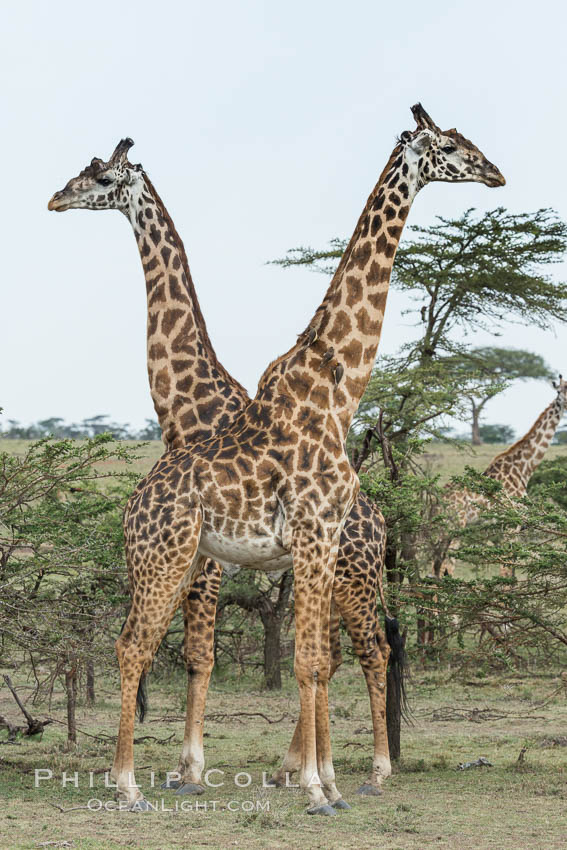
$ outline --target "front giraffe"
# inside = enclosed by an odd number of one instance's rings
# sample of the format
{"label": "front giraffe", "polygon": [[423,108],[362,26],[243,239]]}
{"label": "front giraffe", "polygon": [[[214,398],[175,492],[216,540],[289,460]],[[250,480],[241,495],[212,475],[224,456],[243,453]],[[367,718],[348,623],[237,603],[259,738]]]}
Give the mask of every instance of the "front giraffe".
{"label": "front giraffe", "polygon": [[[521,499],[526,493],[530,478],[543,459],[561,421],[567,404],[567,383],[560,374],[558,384],[554,385],[557,391],[555,399],[546,407],[526,434],[518,441],[495,457],[483,473],[487,477],[500,482],[504,493],[511,499]],[[462,529],[477,521],[483,508],[490,507],[490,499],[482,494],[472,492],[466,488],[458,488],[450,484],[445,489],[446,496],[444,500],[447,511],[452,518],[454,527]],[[451,553],[458,549],[458,540],[453,541],[448,533],[436,546],[433,567],[434,575],[439,578],[445,575],[453,575],[455,568],[455,558]],[[506,577],[511,574],[503,567],[500,574]]]}
{"label": "front giraffe", "polygon": [[357,494],[358,484],[343,447],[349,425],[369,377],[379,339],[391,267],[405,219],[417,191],[429,181],[480,182],[490,186],[504,185],[502,176],[469,141],[453,130],[442,133],[419,106],[413,108],[419,128],[403,134],[366,206],[321,307],[297,343],[265,371],[255,398],[223,433],[187,449],[171,450],[157,463],[132,496],[126,514],[126,549],[133,592],[132,608],[117,646],[122,678],[122,711],[113,775],[122,798],[140,808],[147,807],[133,777],[133,727],[137,686],[141,674],[148,666],[181,598],[190,590],[207,556],[254,569],[279,569],[294,565],[296,612],[296,675],[299,683],[302,725],[300,786],[308,793],[312,813],[333,813],[328,804],[341,800],[335,785],[329,739],[327,693],[329,666],[328,626],[332,583],[341,528]]}
{"label": "front giraffe", "polygon": [[[220,433],[250,401],[243,387],[220,365],[207,332],[191,277],[184,246],[166,209],[145,171],[126,158],[133,141],[126,139],[120,142],[107,163],[97,158],[50,201],[50,208],[62,211],[80,206],[86,192],[95,209],[120,209],[121,197],[118,192],[99,197],[98,188],[109,180],[109,173],[127,175],[129,184],[141,173],[146,187],[140,195],[132,195],[128,215],[136,237],[146,279],[148,313],[147,330],[148,373],[152,397],[167,449],[180,448]],[[382,782],[391,774],[385,711],[385,679],[390,648],[378,624],[376,597],[378,591],[388,620],[387,634],[397,652],[395,669],[399,674],[401,657],[397,625],[388,615],[381,584],[386,538],[384,517],[364,493],[359,493],[342,532],[333,589],[333,615],[331,623],[331,677],[342,662],[338,617],[342,617],[364,672],[370,699],[374,741],[372,772],[359,789],[359,794],[379,795]],[[176,794],[203,794],[202,774],[204,767],[203,736],[206,696],[214,661],[214,625],[222,566],[209,558],[189,594],[183,599],[185,660],[188,674],[188,685],[185,733],[179,765],[165,786],[177,788]],[[274,785],[285,784],[287,775],[299,769],[301,734],[299,721],[289,751],[272,781]]]}

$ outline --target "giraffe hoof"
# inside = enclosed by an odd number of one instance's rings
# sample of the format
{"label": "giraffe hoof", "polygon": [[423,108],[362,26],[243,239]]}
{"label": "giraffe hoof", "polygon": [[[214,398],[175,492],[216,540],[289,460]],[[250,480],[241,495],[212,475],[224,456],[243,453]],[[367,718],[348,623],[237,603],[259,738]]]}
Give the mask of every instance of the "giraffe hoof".
{"label": "giraffe hoof", "polygon": [[166,780],[160,786],[162,790],[174,790],[178,788],[182,785],[182,780]]}
{"label": "giraffe hoof", "polygon": [[383,793],[381,789],[377,786],[373,785],[369,783],[365,783],[359,787],[356,793],[360,795],[369,796],[381,796]]}
{"label": "giraffe hoof", "polygon": [[175,792],[176,796],[181,795],[200,795],[205,793],[205,788],[199,784],[191,783],[187,783],[180,785]]}
{"label": "giraffe hoof", "polygon": [[307,810],[307,814],[314,815],[335,816],[337,813],[334,807],[328,804],[318,806]]}
{"label": "giraffe hoof", "polygon": [[267,787],[278,788],[283,787],[284,783],[276,778],[275,777],[271,777],[271,778],[267,780],[265,784]]}
{"label": "giraffe hoof", "polygon": [[349,810],[352,808],[344,799],[340,798],[330,805],[336,810],[345,810],[343,811]]}
{"label": "giraffe hoof", "polygon": [[135,812],[142,812],[155,811],[155,808],[146,800],[142,798],[138,800],[129,807],[128,811]]}

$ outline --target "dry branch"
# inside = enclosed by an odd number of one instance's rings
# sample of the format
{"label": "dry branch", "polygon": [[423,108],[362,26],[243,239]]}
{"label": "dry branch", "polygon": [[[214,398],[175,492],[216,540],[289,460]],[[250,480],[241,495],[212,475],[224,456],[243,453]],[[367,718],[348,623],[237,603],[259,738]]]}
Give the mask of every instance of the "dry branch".
{"label": "dry branch", "polygon": [[[261,712],[237,712],[233,713],[214,713],[205,715],[205,720],[214,721],[221,721],[229,719],[236,719],[252,717],[260,717],[270,724],[277,724],[287,719],[294,722],[298,719],[287,713],[283,713],[281,717],[273,719]],[[168,722],[183,722],[186,720],[185,716],[170,715],[166,715],[162,717],[153,719],[149,722],[159,723]]]}
{"label": "dry branch", "polygon": [[32,736],[38,734],[43,734],[45,726],[53,722],[51,719],[40,721],[32,717],[22,703],[8,675],[3,675],[4,682],[5,682],[12,694],[16,703],[25,717],[27,723],[27,727],[19,726],[15,726],[7,721],[6,719],[0,716],[0,726],[5,726],[8,730],[9,735],[8,740],[12,742],[19,731],[26,736]]}

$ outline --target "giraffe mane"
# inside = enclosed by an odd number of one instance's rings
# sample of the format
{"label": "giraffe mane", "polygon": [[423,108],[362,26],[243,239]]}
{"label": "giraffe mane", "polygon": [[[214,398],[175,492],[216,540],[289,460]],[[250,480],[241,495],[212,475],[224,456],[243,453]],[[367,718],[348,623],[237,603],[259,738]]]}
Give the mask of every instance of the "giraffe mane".
{"label": "giraffe mane", "polygon": [[555,402],[551,402],[542,412],[528,431],[519,439],[506,449],[494,457],[485,471],[484,475],[499,461],[512,454],[537,430],[542,420],[546,415],[548,413],[549,409]]}
{"label": "giraffe mane", "polygon": [[[396,144],[375,186],[370,195],[360,216],[352,236],[343,254],[327,290],[322,303],[317,309],[316,314],[320,311],[334,290],[334,287],[342,277],[344,268],[348,262],[355,244],[364,225],[365,220],[378,188],[387,173],[401,152],[402,143],[396,139]],[[257,393],[259,392],[273,370],[302,346],[299,340],[287,351],[269,363],[259,380]],[[298,335],[300,340],[309,330],[313,321],[314,316],[304,332]]]}
{"label": "giraffe mane", "polygon": [[194,286],[184,245],[164,204],[146,172],[142,170],[145,185],[153,198],[177,245],[179,251],[182,267],[186,277],[186,284],[193,306],[196,324],[201,331],[204,343],[208,349],[208,356],[213,362],[214,366],[227,382],[232,384],[236,390],[247,396],[247,391],[226,369],[219,361],[209,336],[196,291]]}

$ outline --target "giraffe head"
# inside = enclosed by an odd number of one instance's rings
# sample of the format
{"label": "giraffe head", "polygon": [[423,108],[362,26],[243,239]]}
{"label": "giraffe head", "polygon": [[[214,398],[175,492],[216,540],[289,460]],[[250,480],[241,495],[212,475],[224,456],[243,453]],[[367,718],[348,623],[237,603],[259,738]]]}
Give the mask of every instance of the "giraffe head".
{"label": "giraffe head", "polygon": [[128,160],[128,151],[134,143],[129,137],[120,141],[107,162],[94,157],[89,165],[68,182],[64,189],[55,193],[49,202],[48,209],[59,211],[80,208],[95,210],[117,209],[128,216],[133,204],[144,183],[142,165],[132,165]]}
{"label": "giraffe head", "polygon": [[567,409],[567,381],[563,379],[562,375],[560,373],[558,382],[552,381],[552,385],[557,392],[557,402],[560,407],[561,414],[565,413]]}
{"label": "giraffe head", "polygon": [[417,124],[417,130],[403,132],[400,137],[400,141],[410,173],[414,178],[418,189],[427,183],[435,181],[452,182],[480,182],[490,187],[505,186],[505,179],[496,166],[491,163],[475,145],[454,129],[443,131],[437,126],[419,103],[412,107],[412,112]]}

